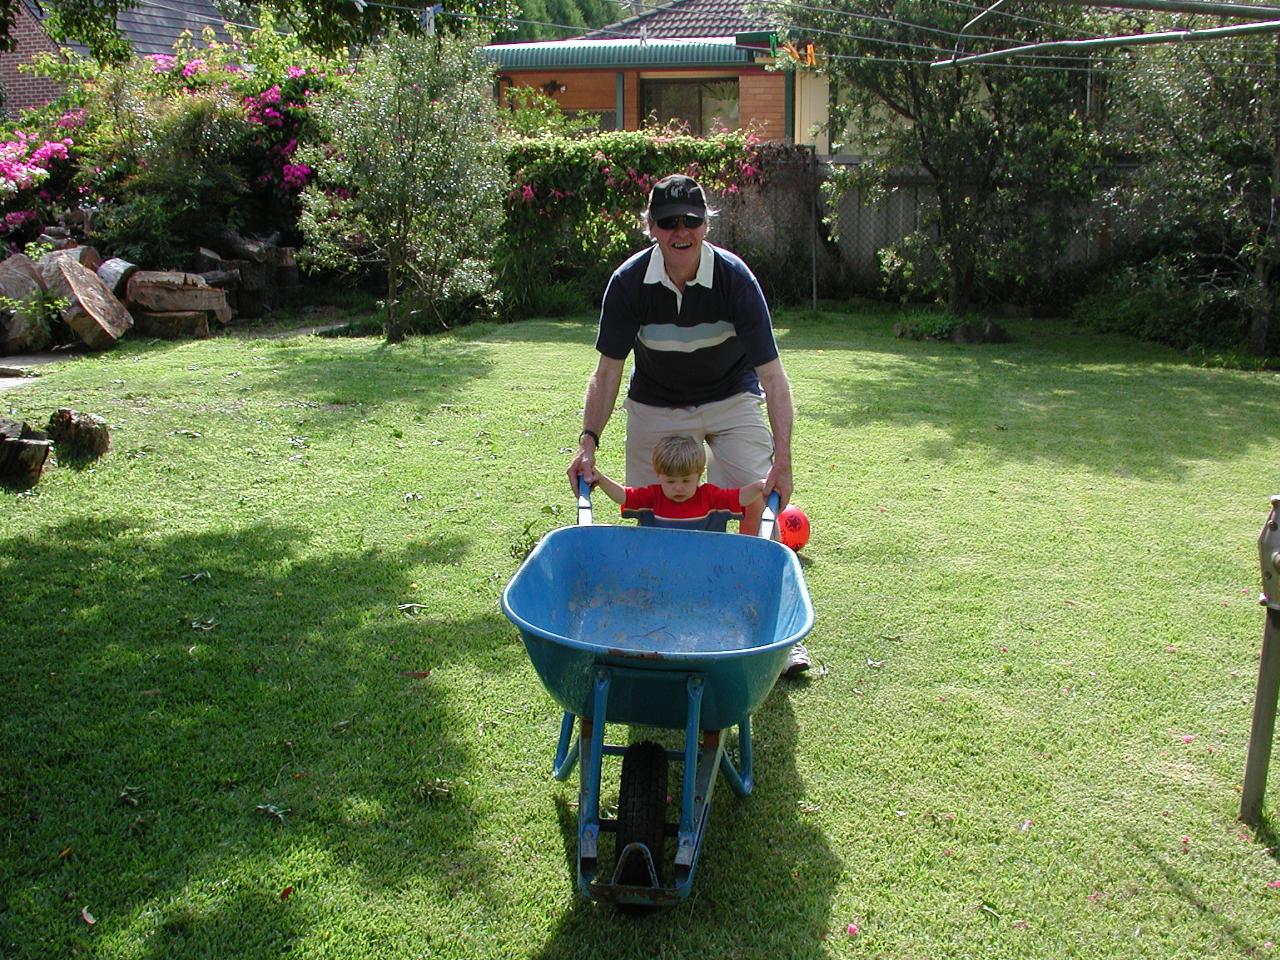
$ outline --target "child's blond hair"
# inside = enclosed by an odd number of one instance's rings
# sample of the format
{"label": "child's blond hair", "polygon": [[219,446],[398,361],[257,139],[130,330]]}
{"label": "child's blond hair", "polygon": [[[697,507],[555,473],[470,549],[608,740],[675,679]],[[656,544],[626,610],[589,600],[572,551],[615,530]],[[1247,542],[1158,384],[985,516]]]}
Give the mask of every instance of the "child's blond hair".
{"label": "child's blond hair", "polygon": [[652,462],[655,473],[669,477],[691,475],[701,476],[706,464],[706,454],[702,443],[688,435],[674,435],[665,437],[658,441],[654,448]]}

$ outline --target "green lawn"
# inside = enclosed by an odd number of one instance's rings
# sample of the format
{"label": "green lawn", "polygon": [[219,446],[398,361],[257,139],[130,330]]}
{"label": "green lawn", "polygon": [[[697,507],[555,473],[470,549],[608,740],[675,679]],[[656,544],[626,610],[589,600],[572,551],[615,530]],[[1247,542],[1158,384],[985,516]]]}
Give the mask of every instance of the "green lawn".
{"label": "green lawn", "polygon": [[[52,466],[33,491],[0,500],[0,955],[5,957],[220,958],[955,958],[1280,957],[1280,868],[1269,829],[1256,835],[1236,821],[1263,623],[1256,538],[1279,482],[1280,375],[1194,368],[1164,349],[1033,321],[1011,323],[1015,343],[974,347],[893,339],[890,313],[782,313],[778,333],[797,399],[797,501],[814,523],[802,560],[818,619],[809,644],[822,669],[777,686],[755,718],[757,791],[744,801],[719,788],[692,898],[678,908],[638,919],[580,900],[572,885],[576,780],[557,784],[548,772],[560,719],[496,601],[528,539],[572,521],[565,469],[593,356],[590,320],[475,327],[390,348],[373,339],[125,341],[113,352],[61,364],[0,399],[10,414],[40,424],[60,405],[105,416],[114,449],[93,467]],[[621,474],[621,416],[605,434],[601,463]],[[1276,817],[1280,772],[1264,808]]]}

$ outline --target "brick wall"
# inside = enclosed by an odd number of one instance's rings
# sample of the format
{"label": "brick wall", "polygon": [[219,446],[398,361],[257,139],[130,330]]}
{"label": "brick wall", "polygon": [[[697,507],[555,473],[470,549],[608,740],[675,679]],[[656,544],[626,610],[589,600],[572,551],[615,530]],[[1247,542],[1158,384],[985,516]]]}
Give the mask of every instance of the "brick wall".
{"label": "brick wall", "polygon": [[50,79],[19,72],[18,65],[28,63],[38,52],[57,52],[56,45],[49,40],[38,22],[25,5],[19,4],[12,36],[17,42],[16,50],[0,53],[0,87],[4,92],[4,112],[7,118],[15,118],[25,109],[42,105],[58,96],[61,91],[60,85]]}
{"label": "brick wall", "polygon": [[739,117],[744,126],[750,121],[754,120],[762,138],[773,140],[785,140],[789,132],[785,126],[785,75],[781,73],[761,73],[743,73],[739,79]]}

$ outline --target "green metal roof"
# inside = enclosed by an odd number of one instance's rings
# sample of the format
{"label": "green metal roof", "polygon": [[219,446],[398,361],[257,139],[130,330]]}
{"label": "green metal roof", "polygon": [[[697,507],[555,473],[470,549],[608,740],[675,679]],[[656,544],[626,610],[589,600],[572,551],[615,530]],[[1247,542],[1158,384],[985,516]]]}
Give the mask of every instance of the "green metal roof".
{"label": "green metal roof", "polygon": [[688,39],[655,39],[571,40],[488,45],[484,50],[484,55],[501,69],[664,67],[712,67],[751,64],[759,51],[738,46],[734,37]]}

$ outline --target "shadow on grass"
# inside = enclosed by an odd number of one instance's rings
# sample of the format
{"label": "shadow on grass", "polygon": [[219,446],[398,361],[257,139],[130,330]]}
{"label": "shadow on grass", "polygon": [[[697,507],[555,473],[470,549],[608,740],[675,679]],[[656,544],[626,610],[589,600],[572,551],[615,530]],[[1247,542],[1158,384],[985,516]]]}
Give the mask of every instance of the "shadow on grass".
{"label": "shadow on grass", "polygon": [[1136,844],[1139,850],[1159,872],[1164,878],[1170,890],[1195,911],[1195,915],[1204,918],[1205,922],[1218,932],[1217,941],[1228,940],[1233,943],[1240,956],[1256,956],[1258,944],[1242,925],[1230,916],[1231,904],[1216,905],[1206,899],[1188,876],[1187,871],[1178,868],[1164,855],[1140,839]]}
{"label": "shadow on grass", "polygon": [[[1187,364],[1163,348],[1082,334],[1078,338],[1027,326],[1021,339],[1013,344],[973,346],[902,341],[866,332],[818,348],[840,358],[792,376],[802,415],[846,431],[880,425],[916,434],[926,424],[935,436],[905,449],[903,454],[945,462],[979,449],[995,460],[1055,463],[1146,479],[1180,477],[1191,463],[1237,455],[1264,442],[1260,431],[1280,397],[1275,377],[1203,370]],[[799,329],[784,341],[799,346],[820,343],[821,324]],[[825,405],[802,402],[805,396],[831,397]]]}
{"label": "shadow on grass", "polygon": [[[491,872],[470,841],[474,819],[465,776],[477,761],[459,731],[458,710],[429,672],[508,638],[508,625],[495,614],[469,623],[425,624],[398,611],[412,568],[453,563],[465,554],[465,543],[454,539],[317,559],[304,553],[308,530],[266,521],[233,531],[168,533],[141,519],[81,519],[36,536],[17,535],[0,542],[0,583],[5,601],[0,631],[0,666],[6,706],[0,719],[0,890],[0,952],[8,956],[64,956],[93,948],[95,931],[75,917],[82,903],[119,933],[129,924],[150,957],[200,953],[228,943],[241,955],[278,955],[300,932],[298,915],[282,908],[283,888],[318,883],[330,873],[350,873],[369,889],[394,888],[424,874],[446,890],[488,890]],[[62,914],[70,919],[62,928],[41,921]]]}
{"label": "shadow on grass", "polygon": [[[753,719],[756,785],[751,795],[740,800],[722,780],[717,787],[690,900],[670,908],[636,916],[578,897],[536,956],[542,960],[562,960],[579,957],[632,956],[820,957],[829,955],[824,941],[830,923],[831,899],[842,868],[823,831],[800,820],[798,802],[805,790],[793,760],[801,745],[790,699],[791,685],[782,680]],[[566,854],[567,885],[576,885],[576,810],[560,799],[555,804]],[[671,764],[672,793],[677,792],[683,765]],[[611,857],[604,856],[601,867],[611,867]]]}

